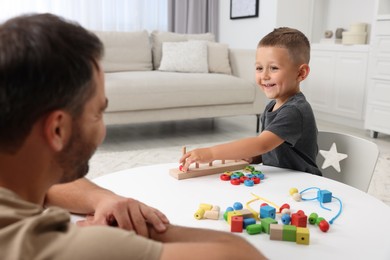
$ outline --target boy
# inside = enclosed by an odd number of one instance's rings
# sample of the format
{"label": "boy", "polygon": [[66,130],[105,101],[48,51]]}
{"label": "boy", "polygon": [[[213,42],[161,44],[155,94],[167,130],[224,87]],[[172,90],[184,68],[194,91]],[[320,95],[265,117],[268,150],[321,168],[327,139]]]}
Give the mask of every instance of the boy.
{"label": "boy", "polygon": [[300,83],[309,75],[310,43],[304,34],[295,29],[283,27],[276,29],[264,37],[258,44],[256,54],[256,82],[268,98],[273,100],[266,106],[261,118],[262,126],[260,135],[206,148],[196,149],[183,155],[180,161],[183,165],[183,171],[187,171],[189,166],[193,163],[206,163],[216,160],[235,160],[244,158],[251,163],[262,163],[267,165],[307,172],[318,175],[322,175],[315,162],[318,151],[317,140],[317,129],[315,119],[311,107],[300,90]]}

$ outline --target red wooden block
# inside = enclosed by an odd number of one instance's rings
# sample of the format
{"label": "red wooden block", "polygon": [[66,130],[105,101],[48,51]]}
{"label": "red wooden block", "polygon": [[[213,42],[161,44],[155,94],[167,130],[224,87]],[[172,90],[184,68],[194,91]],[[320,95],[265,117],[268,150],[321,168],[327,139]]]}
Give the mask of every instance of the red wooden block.
{"label": "red wooden block", "polygon": [[307,227],[307,217],[304,213],[304,212],[300,210],[296,213],[293,213],[291,216],[291,225],[293,225],[297,227]]}
{"label": "red wooden block", "polygon": [[231,232],[242,232],[243,228],[243,217],[241,216],[233,216],[231,219]]}

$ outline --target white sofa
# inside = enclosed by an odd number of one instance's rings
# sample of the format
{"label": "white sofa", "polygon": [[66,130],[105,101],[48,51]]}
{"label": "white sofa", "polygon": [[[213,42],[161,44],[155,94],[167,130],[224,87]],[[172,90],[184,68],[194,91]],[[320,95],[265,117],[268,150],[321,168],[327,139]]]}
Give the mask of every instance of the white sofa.
{"label": "white sofa", "polygon": [[189,35],[155,31],[150,34],[146,31],[136,32],[95,32],[105,45],[105,55],[102,62],[105,74],[106,94],[109,100],[109,105],[105,114],[105,120],[107,124],[120,124],[216,117],[242,115],[261,115],[265,105],[265,98],[254,82],[254,76],[255,50],[248,50],[228,49],[227,45],[216,43],[212,34]]}

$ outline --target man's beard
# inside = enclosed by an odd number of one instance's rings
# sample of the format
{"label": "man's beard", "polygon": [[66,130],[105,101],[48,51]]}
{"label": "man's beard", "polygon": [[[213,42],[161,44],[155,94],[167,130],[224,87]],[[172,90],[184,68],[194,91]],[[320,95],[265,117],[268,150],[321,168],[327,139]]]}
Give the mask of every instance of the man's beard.
{"label": "man's beard", "polygon": [[89,160],[92,156],[96,149],[96,145],[91,141],[88,142],[88,139],[83,132],[79,122],[74,121],[72,128],[72,134],[68,143],[62,152],[58,155],[57,159],[58,165],[62,168],[63,172],[62,178],[60,179],[60,183],[70,182],[83,177],[88,173],[89,169]]}

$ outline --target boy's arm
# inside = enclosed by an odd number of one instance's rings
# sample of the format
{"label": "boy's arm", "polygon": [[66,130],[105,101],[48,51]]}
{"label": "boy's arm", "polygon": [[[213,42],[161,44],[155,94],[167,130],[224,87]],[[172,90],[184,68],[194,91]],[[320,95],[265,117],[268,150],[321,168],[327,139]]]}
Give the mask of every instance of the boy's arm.
{"label": "boy's arm", "polygon": [[164,243],[162,254],[160,259],[241,259],[266,259],[259,251],[248,242],[239,236],[226,232],[204,229],[191,228],[168,225],[167,230],[163,233],[157,233],[153,230],[150,231],[151,237],[153,239]]}
{"label": "boy's arm", "polygon": [[214,146],[207,148],[202,148],[193,150],[183,155],[180,160],[180,163],[184,163],[183,167],[183,171],[187,171],[189,166],[193,163],[207,163],[216,160],[239,160],[243,158],[251,158],[265,153],[270,151],[274,149],[285,141],[275,134],[269,131],[265,130],[255,137],[246,138],[231,142]]}
{"label": "boy's arm", "polygon": [[77,223],[82,226],[91,225],[109,225],[118,226],[123,229],[134,230],[136,233],[148,237],[148,229],[147,224],[150,223],[159,232],[165,231],[168,220],[166,216],[158,210],[133,199],[120,196],[93,183],[84,177],[70,183],[53,185],[46,194],[45,202],[45,206],[50,206],[52,205],[61,207],[73,213],[84,214],[88,214],[86,220]]}

